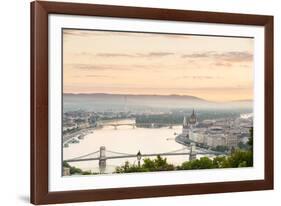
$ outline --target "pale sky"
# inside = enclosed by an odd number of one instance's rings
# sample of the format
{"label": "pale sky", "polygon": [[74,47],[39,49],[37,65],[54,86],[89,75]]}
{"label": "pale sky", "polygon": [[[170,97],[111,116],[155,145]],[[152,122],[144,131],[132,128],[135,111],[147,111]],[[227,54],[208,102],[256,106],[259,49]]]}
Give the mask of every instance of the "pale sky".
{"label": "pale sky", "polygon": [[99,93],[126,94],[191,95],[213,101],[225,101],[253,99],[253,61],[254,39],[248,38],[220,37],[184,35],[121,32],[76,30],[64,29],[63,36],[63,89],[64,93]]}

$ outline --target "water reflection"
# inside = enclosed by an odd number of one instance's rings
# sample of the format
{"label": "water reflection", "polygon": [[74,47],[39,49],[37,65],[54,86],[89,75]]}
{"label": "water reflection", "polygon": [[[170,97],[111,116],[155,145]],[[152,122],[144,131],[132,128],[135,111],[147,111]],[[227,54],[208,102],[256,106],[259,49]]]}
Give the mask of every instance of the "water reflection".
{"label": "water reflection", "polygon": [[[181,133],[182,125],[177,126],[158,128],[135,128],[130,125],[121,125],[116,128],[111,125],[96,130],[90,134],[86,135],[84,139],[78,144],[70,144],[68,148],[63,148],[63,160],[73,158],[99,150],[100,150],[103,145],[105,154],[99,154],[102,155],[110,155],[109,151],[114,151],[122,153],[137,154],[139,150],[143,154],[158,153],[162,153],[184,148],[181,144],[177,143],[174,139],[177,134]],[[138,164],[137,157],[127,157],[129,158],[112,159],[104,161],[99,161],[73,162],[71,165],[82,169],[86,171],[108,173],[113,172],[117,166],[123,165],[127,160],[132,164]],[[178,165],[185,161],[188,161],[189,155],[184,155],[180,156],[167,156],[167,161],[173,164]],[[123,120],[113,123],[124,124],[129,124],[135,122],[132,120]],[[140,161],[140,164],[143,160],[143,157]]]}

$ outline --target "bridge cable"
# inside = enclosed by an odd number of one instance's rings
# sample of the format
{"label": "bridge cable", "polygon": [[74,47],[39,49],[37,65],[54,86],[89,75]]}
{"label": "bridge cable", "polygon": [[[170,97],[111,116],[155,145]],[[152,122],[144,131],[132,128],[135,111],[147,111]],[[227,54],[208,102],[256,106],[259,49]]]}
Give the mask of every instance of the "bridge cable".
{"label": "bridge cable", "polygon": [[168,152],[164,152],[167,153],[174,153],[186,150],[188,150],[188,148],[183,148],[181,149],[175,150]]}
{"label": "bridge cable", "polygon": [[112,151],[110,150],[106,150],[106,152],[109,152],[114,154],[125,155],[136,155],[134,154],[124,153]]}
{"label": "bridge cable", "polygon": [[80,156],[70,159],[68,160],[74,160],[81,159],[86,157],[100,152],[98,149],[97,151],[84,155]]}

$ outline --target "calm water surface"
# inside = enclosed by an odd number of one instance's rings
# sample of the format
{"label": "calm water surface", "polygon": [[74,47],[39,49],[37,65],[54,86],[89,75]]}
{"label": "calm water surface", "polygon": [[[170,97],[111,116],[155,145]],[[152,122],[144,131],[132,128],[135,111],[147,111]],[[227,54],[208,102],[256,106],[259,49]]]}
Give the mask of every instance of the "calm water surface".
{"label": "calm water surface", "polygon": [[[180,134],[182,129],[182,125],[175,126],[171,129],[167,127],[159,128],[137,128],[133,129],[133,126],[118,126],[117,131],[111,126],[106,126],[101,129],[94,130],[94,132],[85,136],[78,144],[69,144],[69,147],[63,149],[63,159],[70,159],[99,150],[100,146],[105,146],[107,150],[123,153],[136,154],[140,150],[142,154],[170,152],[171,151],[184,148],[184,146],[174,141],[176,134]],[[115,167],[123,165],[127,160],[132,164],[137,164],[136,158],[121,158],[119,159],[111,159],[107,160],[106,172],[109,173],[114,171]],[[78,162],[72,163],[70,164],[86,171],[98,172],[99,170],[98,161],[88,161],[86,162]],[[185,161],[188,161],[188,155],[183,155],[181,156],[167,156],[168,162],[178,165]],[[113,123],[134,123],[134,120],[123,120]],[[107,151],[106,156],[112,156],[113,154]],[[97,153],[96,155],[91,157],[97,157]]]}

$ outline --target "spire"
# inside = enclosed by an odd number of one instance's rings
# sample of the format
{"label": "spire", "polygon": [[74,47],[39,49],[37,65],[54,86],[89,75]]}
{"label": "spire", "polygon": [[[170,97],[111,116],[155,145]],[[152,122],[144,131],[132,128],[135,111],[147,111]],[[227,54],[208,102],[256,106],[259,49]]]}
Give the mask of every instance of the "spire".
{"label": "spire", "polygon": [[196,118],[195,112],[193,108],[192,113],[190,117],[192,118]]}
{"label": "spire", "polygon": [[196,117],[194,109],[193,110],[189,120],[189,123],[194,124],[197,122],[197,117]]}

